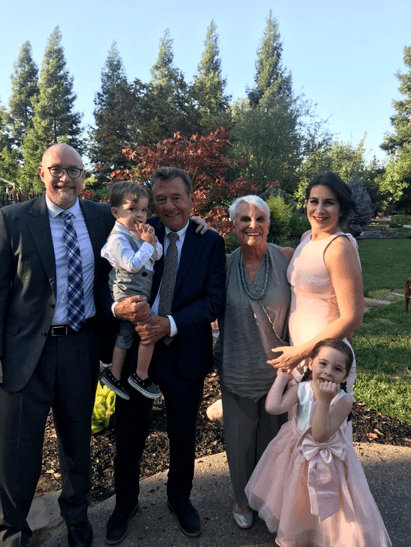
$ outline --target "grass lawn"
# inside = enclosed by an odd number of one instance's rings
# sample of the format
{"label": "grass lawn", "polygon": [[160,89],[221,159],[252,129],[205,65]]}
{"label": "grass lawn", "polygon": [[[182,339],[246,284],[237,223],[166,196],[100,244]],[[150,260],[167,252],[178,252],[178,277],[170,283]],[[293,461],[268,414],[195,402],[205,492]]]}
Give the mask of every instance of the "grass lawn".
{"label": "grass lawn", "polygon": [[[404,300],[399,299],[391,304],[366,313],[361,327],[356,333],[353,340],[357,361],[357,379],[354,387],[357,400],[363,402],[370,408],[411,423],[411,312],[407,314],[404,310]],[[411,240],[365,240],[359,242],[359,246],[363,269],[364,283],[364,291],[367,296],[380,298],[385,288],[402,294],[405,279],[411,276]]]}
{"label": "grass lawn", "polygon": [[390,239],[385,240],[362,240],[358,241],[363,271],[364,289],[365,296],[372,296],[368,292],[380,289],[389,289],[395,292],[403,292],[404,283],[407,278],[411,277],[411,239]]}

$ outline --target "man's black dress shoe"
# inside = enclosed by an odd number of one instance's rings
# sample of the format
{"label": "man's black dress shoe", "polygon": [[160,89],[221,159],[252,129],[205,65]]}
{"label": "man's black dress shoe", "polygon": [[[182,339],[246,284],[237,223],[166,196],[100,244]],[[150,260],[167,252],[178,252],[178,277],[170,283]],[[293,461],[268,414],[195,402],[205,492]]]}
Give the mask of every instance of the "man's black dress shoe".
{"label": "man's black dress shoe", "polygon": [[121,508],[116,505],[112,514],[107,522],[106,531],[106,544],[113,545],[120,543],[127,535],[131,518],[139,510],[139,505],[138,500],[128,509]]}
{"label": "man's black dress shoe", "polygon": [[190,537],[198,537],[201,533],[201,522],[200,517],[197,511],[190,501],[191,500],[181,501],[177,503],[172,503],[168,500],[168,506],[171,511],[176,515],[178,522],[179,527],[182,532],[186,535]]}
{"label": "man's black dress shoe", "polygon": [[68,541],[69,547],[91,547],[93,540],[93,534],[92,527],[88,519],[85,521],[81,522],[68,526]]}

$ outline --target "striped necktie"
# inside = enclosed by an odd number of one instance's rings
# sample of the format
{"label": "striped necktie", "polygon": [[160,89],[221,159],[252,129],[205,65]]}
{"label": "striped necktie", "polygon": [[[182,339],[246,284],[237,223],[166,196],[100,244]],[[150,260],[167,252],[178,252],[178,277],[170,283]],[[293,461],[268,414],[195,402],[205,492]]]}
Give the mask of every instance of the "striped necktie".
{"label": "striped necktie", "polygon": [[67,303],[68,307],[68,324],[73,330],[77,331],[85,324],[85,310],[84,301],[83,278],[81,255],[76,232],[72,220],[72,213],[65,211],[61,214],[64,220],[63,239],[65,244],[67,257],[68,271]]}

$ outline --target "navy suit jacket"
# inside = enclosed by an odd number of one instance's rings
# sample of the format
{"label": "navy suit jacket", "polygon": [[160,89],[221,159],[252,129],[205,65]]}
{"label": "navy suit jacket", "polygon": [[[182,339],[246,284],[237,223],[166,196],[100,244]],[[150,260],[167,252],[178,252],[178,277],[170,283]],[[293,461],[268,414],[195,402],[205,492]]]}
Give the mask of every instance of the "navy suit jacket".
{"label": "navy suit jacket", "polygon": [[[44,195],[33,200],[0,208],[0,357],[2,361],[4,373],[3,388],[12,392],[21,390],[30,378],[41,355],[52,320],[56,301],[56,279],[55,260],[48,213]],[[100,252],[115,222],[108,206],[84,200],[79,200],[93,248],[95,263],[94,293],[98,315],[96,319],[101,320],[100,329],[106,324],[109,329],[110,308],[111,300],[108,288],[109,263],[101,257]],[[112,347],[105,348],[111,359]]]}
{"label": "navy suit jacket", "polygon": [[[180,370],[185,377],[191,380],[198,380],[205,377],[212,367],[213,362],[212,351],[212,333],[210,323],[216,319],[223,311],[225,306],[225,251],[223,238],[211,230],[202,235],[195,232],[197,225],[190,219],[183,246],[177,276],[171,315],[176,323],[178,334],[170,345],[170,351],[175,351],[177,355],[177,362]],[[164,256],[156,264],[152,292],[152,303],[155,300],[160,284],[164,266]],[[147,220],[155,229],[159,242],[164,245],[165,227],[157,217]],[[156,344],[164,344],[161,340]]]}

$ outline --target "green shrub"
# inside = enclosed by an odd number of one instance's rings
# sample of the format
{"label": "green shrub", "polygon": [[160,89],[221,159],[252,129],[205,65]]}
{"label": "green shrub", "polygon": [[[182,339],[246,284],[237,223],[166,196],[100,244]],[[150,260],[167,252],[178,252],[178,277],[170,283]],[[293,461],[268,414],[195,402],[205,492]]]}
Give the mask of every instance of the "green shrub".
{"label": "green shrub", "polygon": [[110,420],[110,418],[113,414],[115,410],[115,393],[106,386],[103,386],[98,382],[96,395],[91,424],[92,435],[108,427]]}
{"label": "green shrub", "polygon": [[266,202],[270,210],[270,218],[271,222],[268,241],[283,246],[289,245],[294,246],[304,232],[309,229],[309,223],[305,216],[300,215],[292,203],[292,202],[287,203],[283,196],[279,194],[277,195],[271,195]]}

